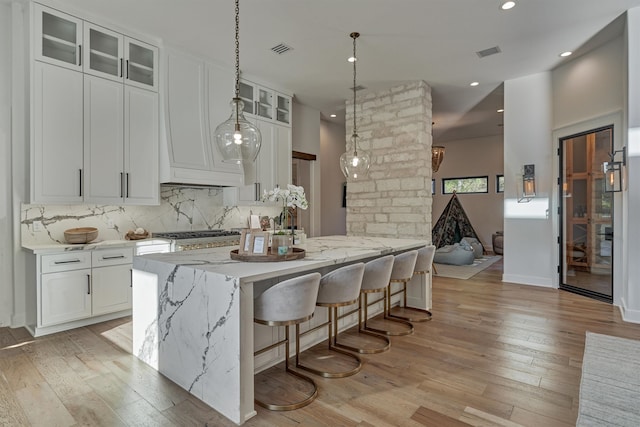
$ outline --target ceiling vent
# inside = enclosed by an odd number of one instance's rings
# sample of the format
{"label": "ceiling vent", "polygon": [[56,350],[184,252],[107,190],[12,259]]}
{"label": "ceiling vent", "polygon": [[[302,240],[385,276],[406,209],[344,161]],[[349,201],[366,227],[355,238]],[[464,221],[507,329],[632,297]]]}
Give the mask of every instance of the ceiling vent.
{"label": "ceiling vent", "polygon": [[271,48],[272,51],[280,55],[285,53],[293,49],[293,48],[283,43],[281,43]]}
{"label": "ceiling vent", "polygon": [[357,85],[357,87],[356,85],[354,89],[354,87],[350,87],[349,90],[352,91],[355,89],[355,91],[360,91],[366,89],[366,87],[361,85]]}
{"label": "ceiling vent", "polygon": [[482,58],[496,54],[501,53],[501,49],[497,46],[496,46],[476,52],[479,58]]}

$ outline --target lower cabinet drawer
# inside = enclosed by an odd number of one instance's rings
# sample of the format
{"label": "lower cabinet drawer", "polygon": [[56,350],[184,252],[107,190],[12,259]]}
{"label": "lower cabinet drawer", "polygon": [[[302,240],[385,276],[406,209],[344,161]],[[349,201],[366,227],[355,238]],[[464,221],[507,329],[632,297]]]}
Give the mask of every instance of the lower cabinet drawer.
{"label": "lower cabinet drawer", "polygon": [[72,251],[59,254],[43,255],[41,257],[41,273],[50,273],[59,272],[82,269],[91,268],[91,251],[79,251]]}

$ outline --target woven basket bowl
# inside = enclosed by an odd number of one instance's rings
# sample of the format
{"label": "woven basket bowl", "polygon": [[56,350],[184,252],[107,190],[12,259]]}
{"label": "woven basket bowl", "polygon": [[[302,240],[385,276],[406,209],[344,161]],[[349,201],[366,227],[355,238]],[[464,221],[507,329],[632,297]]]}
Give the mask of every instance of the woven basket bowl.
{"label": "woven basket bowl", "polygon": [[65,241],[72,244],[83,243],[87,243],[92,241],[96,239],[98,235],[98,229],[94,227],[81,227],[69,229],[64,231]]}

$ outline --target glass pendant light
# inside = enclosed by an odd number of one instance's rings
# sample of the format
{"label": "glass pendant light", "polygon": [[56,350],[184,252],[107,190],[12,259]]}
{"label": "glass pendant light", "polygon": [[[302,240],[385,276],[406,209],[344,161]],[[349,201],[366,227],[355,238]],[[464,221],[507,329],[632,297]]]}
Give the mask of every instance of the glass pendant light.
{"label": "glass pendant light", "polygon": [[353,153],[348,150],[340,156],[340,166],[345,177],[355,180],[365,178],[368,174],[370,163],[370,158],[367,152],[362,150],[358,151],[357,139],[358,139],[356,120],[356,63],[357,59],[356,54],[356,39],[361,35],[357,32],[353,32],[349,35],[353,40],[353,57],[349,59],[353,64],[353,132],[351,138],[351,143],[353,147]]}
{"label": "glass pendant light", "polygon": [[244,104],[239,95],[239,78],[240,74],[239,63],[239,0],[235,0],[235,95],[231,102],[231,115],[227,120],[216,127],[215,134],[215,141],[224,162],[234,163],[238,164],[255,161],[261,147],[261,134],[258,128],[243,116]]}

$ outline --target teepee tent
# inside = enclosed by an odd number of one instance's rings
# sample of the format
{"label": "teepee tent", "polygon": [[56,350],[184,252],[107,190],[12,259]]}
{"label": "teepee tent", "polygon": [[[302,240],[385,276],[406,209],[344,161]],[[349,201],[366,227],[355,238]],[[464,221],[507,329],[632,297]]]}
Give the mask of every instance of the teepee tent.
{"label": "teepee tent", "polygon": [[449,202],[441,215],[432,230],[432,242],[438,248],[460,242],[463,237],[472,237],[480,241],[455,192],[454,192]]}

